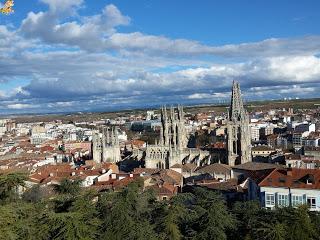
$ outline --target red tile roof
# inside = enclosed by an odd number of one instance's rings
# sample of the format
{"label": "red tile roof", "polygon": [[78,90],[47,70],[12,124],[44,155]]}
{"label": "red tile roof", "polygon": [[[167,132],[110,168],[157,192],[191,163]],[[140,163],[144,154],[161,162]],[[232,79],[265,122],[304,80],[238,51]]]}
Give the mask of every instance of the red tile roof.
{"label": "red tile roof", "polygon": [[320,169],[300,169],[294,168],[292,169],[276,169],[271,172],[259,185],[261,187],[276,187],[292,188],[315,189],[320,189]]}
{"label": "red tile roof", "polygon": [[149,187],[147,187],[154,190],[156,194],[160,196],[163,195],[167,196],[168,195],[173,196],[171,195],[176,195],[178,191],[178,188],[171,184],[165,183],[164,183],[161,185],[157,184]]}

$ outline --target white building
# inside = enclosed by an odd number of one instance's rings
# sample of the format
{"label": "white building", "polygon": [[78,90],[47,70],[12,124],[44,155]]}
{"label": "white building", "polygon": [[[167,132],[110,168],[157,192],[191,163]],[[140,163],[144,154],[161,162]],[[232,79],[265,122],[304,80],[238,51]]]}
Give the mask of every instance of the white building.
{"label": "white building", "polygon": [[270,174],[259,184],[260,188],[260,198],[262,206],[266,208],[274,209],[276,207],[284,207],[289,206],[296,207],[300,205],[308,205],[311,212],[312,211],[320,211],[320,169],[298,169],[294,168],[285,170],[276,169]]}

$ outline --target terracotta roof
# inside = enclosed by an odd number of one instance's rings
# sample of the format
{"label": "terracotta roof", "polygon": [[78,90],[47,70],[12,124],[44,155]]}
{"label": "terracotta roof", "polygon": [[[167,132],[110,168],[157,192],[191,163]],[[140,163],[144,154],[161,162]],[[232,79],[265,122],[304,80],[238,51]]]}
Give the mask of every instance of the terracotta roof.
{"label": "terracotta roof", "polygon": [[130,143],[131,144],[138,147],[143,147],[144,144],[146,144],[146,142],[141,140],[135,139],[133,140],[131,140]]}
{"label": "terracotta roof", "polygon": [[217,142],[211,146],[214,148],[217,148],[222,149],[226,147],[226,144],[223,142]]}
{"label": "terracotta roof", "polygon": [[157,173],[161,170],[160,169],[152,168],[135,168],[133,172],[134,173],[141,174],[145,173],[146,174],[151,174],[149,175],[156,173]]}
{"label": "terracotta roof", "polygon": [[116,188],[123,188],[127,186],[128,186],[128,184],[132,182],[139,177],[138,175],[134,175],[133,177],[128,176],[120,180],[113,182],[113,187]]}
{"label": "terracotta roof", "polygon": [[252,151],[273,151],[274,149],[270,147],[265,145],[260,145],[262,146],[256,146],[252,147]]}
{"label": "terracotta roof", "polygon": [[43,152],[41,153],[46,152],[50,152],[54,150],[55,148],[51,146],[44,146],[40,148],[40,152]]}
{"label": "terracotta roof", "polygon": [[169,168],[182,168],[182,164],[179,164],[177,163],[172,166]]}
{"label": "terracotta roof", "polygon": [[197,167],[197,165],[195,165],[197,164],[187,163],[183,165],[182,164],[182,168],[183,172],[187,172],[194,171]]}
{"label": "terracotta roof", "polygon": [[180,185],[183,180],[183,175],[173,170],[169,169],[163,169],[160,171],[160,175],[164,182],[174,183],[175,184]]}
{"label": "terracotta roof", "polygon": [[127,174],[126,177],[120,180],[118,178],[116,179],[110,179],[107,181],[101,181],[95,182],[93,186],[91,187],[98,189],[96,190],[114,189],[118,189],[126,187],[130,183],[140,177],[139,175],[135,174],[132,176],[131,176]]}
{"label": "terracotta roof", "polygon": [[231,169],[231,167],[225,164],[217,163],[213,163],[215,164],[208,165],[201,167],[199,167],[196,171],[196,172],[205,173],[223,173],[230,173]]}
{"label": "terracotta roof", "polygon": [[265,177],[269,175],[274,169],[263,169],[265,170],[253,171],[247,171],[246,176],[253,180],[254,181],[258,184],[265,179]]}
{"label": "terracotta roof", "polygon": [[259,185],[261,187],[278,187],[292,188],[315,189],[320,189],[320,169],[300,169],[294,168],[292,169],[276,169],[271,172]]}
{"label": "terracotta roof", "polygon": [[228,180],[230,181],[218,182],[202,183],[198,183],[197,185],[205,187],[209,189],[217,190],[221,191],[236,192],[242,192],[242,188],[237,184],[237,180],[233,179]]}
{"label": "terracotta roof", "polygon": [[177,193],[178,189],[174,185],[166,183],[162,184],[163,185],[159,184],[158,184],[148,187],[147,186],[147,190],[149,188],[154,190],[155,191],[157,195],[175,195]]}
{"label": "terracotta roof", "polygon": [[245,170],[254,171],[258,171],[267,169],[282,168],[283,166],[275,164],[264,163],[252,162],[248,162],[246,163],[234,166],[233,169]]}
{"label": "terracotta roof", "polygon": [[149,175],[154,179],[157,179],[157,181],[161,181],[170,183],[180,185],[183,179],[183,175],[171,169],[161,169],[143,168],[135,168],[133,173],[136,174],[140,174],[145,173]]}
{"label": "terracotta roof", "polygon": [[285,159],[288,160],[301,160],[301,155],[296,154],[292,154],[290,155],[286,155]]}
{"label": "terracotta roof", "polygon": [[37,173],[30,175],[29,178],[30,181],[38,183],[41,183],[47,176],[42,175]]}

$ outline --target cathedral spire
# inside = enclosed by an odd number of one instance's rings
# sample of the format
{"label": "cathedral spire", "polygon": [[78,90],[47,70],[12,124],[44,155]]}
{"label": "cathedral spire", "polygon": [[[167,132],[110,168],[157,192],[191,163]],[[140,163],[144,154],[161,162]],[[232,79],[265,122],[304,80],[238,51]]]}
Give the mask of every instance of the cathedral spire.
{"label": "cathedral spire", "polygon": [[119,143],[119,135],[118,128],[116,127],[114,128],[115,136],[115,144],[118,145]]}
{"label": "cathedral spire", "polygon": [[231,102],[229,112],[229,120],[227,126],[227,137],[228,159],[228,164],[232,166],[239,164],[245,163],[251,161],[251,136],[249,122],[249,117],[243,105],[240,88],[240,83],[233,81]]}
{"label": "cathedral spire", "polygon": [[114,129],[113,127],[111,130],[111,144],[114,145],[115,143]]}
{"label": "cathedral spire", "polygon": [[178,112],[179,120],[183,120],[184,118],[184,112],[183,107],[184,106],[180,105],[178,107]]}
{"label": "cathedral spire", "polygon": [[107,126],[106,131],[106,138],[107,144],[110,144],[110,138],[109,133],[109,129]]}
{"label": "cathedral spire", "polygon": [[105,148],[106,144],[105,131],[105,127],[102,127],[102,147]]}
{"label": "cathedral spire", "polygon": [[229,112],[229,120],[232,121],[236,121],[243,120],[245,117],[246,113],[244,108],[243,105],[242,97],[241,96],[240,83],[236,81],[233,81],[232,90],[231,102]]}
{"label": "cathedral spire", "polygon": [[172,105],[170,108],[170,113],[171,117],[170,115],[172,121],[176,120],[175,119],[174,107]]}

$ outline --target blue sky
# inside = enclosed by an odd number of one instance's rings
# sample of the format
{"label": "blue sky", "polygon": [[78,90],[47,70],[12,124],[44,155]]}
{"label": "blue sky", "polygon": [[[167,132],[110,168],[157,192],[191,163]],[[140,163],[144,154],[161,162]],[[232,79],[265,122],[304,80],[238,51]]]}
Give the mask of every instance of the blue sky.
{"label": "blue sky", "polygon": [[248,99],[265,99],[319,97],[320,85],[320,20],[320,1],[247,1],[143,0],[136,1],[122,0],[113,1],[95,0],[33,0],[27,1],[15,0],[15,14],[0,16],[0,109],[1,113],[84,111],[151,106],[176,103],[187,104],[215,102],[229,98],[231,83],[233,79],[240,81],[244,96]]}

